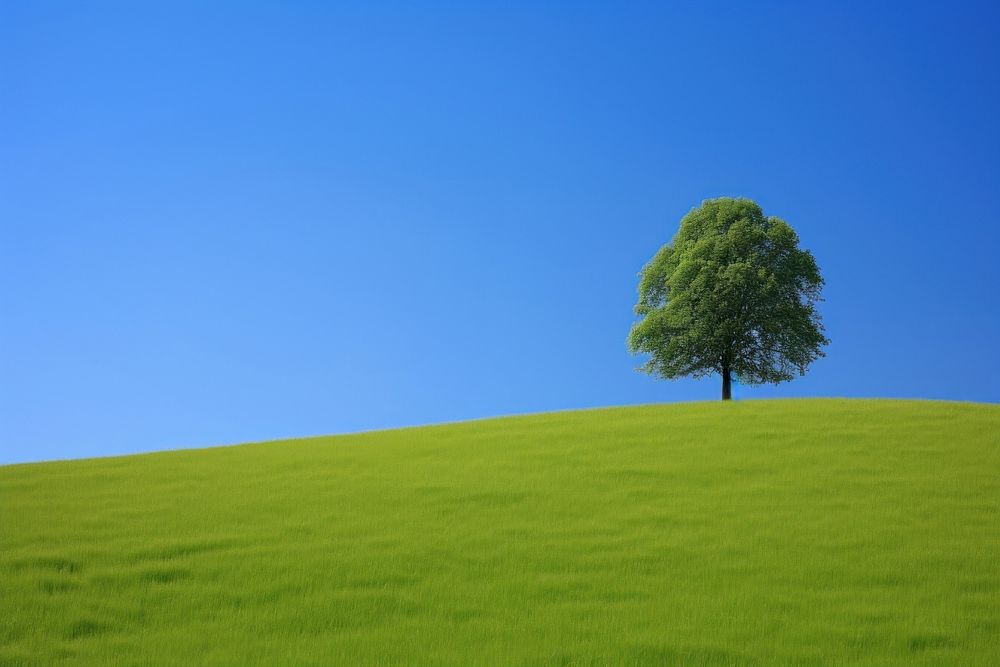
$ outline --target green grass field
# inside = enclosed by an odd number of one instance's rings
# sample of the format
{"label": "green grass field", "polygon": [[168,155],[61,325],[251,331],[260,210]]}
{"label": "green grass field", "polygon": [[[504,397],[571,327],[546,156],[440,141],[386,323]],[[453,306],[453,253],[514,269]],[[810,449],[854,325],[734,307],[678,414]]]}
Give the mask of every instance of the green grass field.
{"label": "green grass field", "polygon": [[93,460],[0,467],[0,665],[301,665],[358,664],[507,665],[1000,665],[1000,406],[907,401],[790,400],[655,406],[558,413],[362,434]]}

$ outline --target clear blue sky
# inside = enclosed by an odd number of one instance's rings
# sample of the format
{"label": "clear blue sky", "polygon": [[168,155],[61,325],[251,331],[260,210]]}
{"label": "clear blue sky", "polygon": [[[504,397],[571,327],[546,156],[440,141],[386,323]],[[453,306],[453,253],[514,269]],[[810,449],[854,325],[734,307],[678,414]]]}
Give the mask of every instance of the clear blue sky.
{"label": "clear blue sky", "polygon": [[777,387],[737,388],[737,397],[872,396],[1000,401],[1000,121],[1000,12],[996,3],[769,5],[754,2],[670,8],[652,5],[435,5],[434,10],[332,3],[129,3],[85,6],[14,2],[0,11],[0,462],[114,454],[612,404],[716,399],[719,380],[659,382],[637,373],[625,347],[640,266],[673,235],[683,214],[708,196],[745,195],[791,223],[817,258],[828,283],[822,308],[832,346],[806,377]]}

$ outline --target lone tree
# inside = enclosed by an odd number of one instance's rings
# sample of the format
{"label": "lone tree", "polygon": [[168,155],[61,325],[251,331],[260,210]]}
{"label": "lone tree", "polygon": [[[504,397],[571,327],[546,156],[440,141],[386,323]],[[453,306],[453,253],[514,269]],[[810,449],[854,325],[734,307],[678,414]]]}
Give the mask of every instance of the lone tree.
{"label": "lone tree", "polygon": [[828,343],[815,302],[821,300],[822,278],[812,253],[798,247],[799,240],[793,229],[780,218],[765,216],[760,206],[748,199],[720,198],[705,201],[683,218],[672,243],[663,246],[640,273],[639,299],[634,311],[641,319],[632,326],[627,343],[632,354],[647,353],[650,359],[638,370],[669,379],[685,376],[701,377],[718,372],[722,378],[722,400],[730,400],[732,376],[747,384],[779,383],[805,373],[807,365],[824,354],[821,348]]}

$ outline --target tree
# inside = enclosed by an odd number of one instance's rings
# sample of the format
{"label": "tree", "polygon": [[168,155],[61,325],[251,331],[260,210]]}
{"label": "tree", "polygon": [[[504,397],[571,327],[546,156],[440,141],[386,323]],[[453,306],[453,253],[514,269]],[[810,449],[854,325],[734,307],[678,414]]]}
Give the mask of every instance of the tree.
{"label": "tree", "polygon": [[627,343],[631,354],[647,353],[650,357],[638,370],[671,380],[684,376],[701,377],[715,373],[722,375],[722,400],[730,400],[732,376],[746,384],[780,383],[804,373],[809,364],[823,355],[822,346],[828,343],[816,305],[820,301],[823,281],[812,253],[798,248],[799,240],[792,227],[778,217],[767,217],[756,203],[748,199],[722,198],[707,200],[684,216],[672,243],[663,246],[640,273],[639,299],[634,312],[641,318],[632,326]]}

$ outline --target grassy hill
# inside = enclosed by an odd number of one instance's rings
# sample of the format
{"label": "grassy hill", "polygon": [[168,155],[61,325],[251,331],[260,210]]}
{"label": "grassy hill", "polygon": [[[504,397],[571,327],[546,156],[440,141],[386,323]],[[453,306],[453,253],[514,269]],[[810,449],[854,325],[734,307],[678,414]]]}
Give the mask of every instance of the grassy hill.
{"label": "grassy hill", "polygon": [[669,405],[557,413],[372,433],[104,459],[0,467],[0,665],[209,665],[447,664],[864,665],[1000,665],[1000,406],[904,401],[810,400]]}

